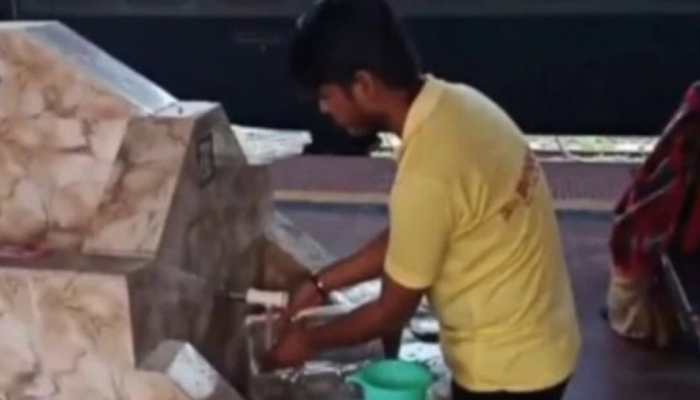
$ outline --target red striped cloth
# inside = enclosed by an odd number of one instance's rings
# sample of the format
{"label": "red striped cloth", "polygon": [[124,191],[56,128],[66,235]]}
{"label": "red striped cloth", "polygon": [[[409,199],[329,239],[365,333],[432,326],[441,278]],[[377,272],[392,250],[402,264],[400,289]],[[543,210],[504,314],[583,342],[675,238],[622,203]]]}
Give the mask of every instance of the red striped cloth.
{"label": "red striped cloth", "polygon": [[[666,250],[674,239],[680,237],[683,253],[694,254],[700,247],[700,207],[693,207],[687,223],[683,224],[681,220],[684,206],[688,201],[697,202],[698,197],[691,184],[696,178],[700,148],[700,82],[696,82],[688,91],[679,109],[666,128],[659,143],[637,172],[632,183],[624,193],[615,210],[615,218],[610,243],[614,267],[621,276],[631,279],[648,278],[660,272],[659,251]],[[677,232],[679,226],[683,227],[683,232]]]}

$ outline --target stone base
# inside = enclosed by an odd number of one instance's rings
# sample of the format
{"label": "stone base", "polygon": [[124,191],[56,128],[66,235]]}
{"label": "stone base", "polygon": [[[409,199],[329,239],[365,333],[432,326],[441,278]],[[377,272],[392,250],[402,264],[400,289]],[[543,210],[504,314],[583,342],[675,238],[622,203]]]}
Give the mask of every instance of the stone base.
{"label": "stone base", "polygon": [[241,396],[190,344],[174,341],[167,341],[160,344],[155,351],[145,358],[140,367],[145,370],[161,372],[166,375],[193,400],[244,400]]}

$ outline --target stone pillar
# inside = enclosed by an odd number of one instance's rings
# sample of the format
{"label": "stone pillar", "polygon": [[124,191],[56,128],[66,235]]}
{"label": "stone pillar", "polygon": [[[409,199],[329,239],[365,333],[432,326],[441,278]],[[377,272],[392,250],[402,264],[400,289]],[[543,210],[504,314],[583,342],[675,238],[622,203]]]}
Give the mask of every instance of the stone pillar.
{"label": "stone pillar", "polygon": [[249,288],[261,263],[264,229],[272,208],[266,167],[249,167],[223,110],[215,103],[181,102],[58,23],[0,23],[0,333],[5,339],[0,347],[0,398],[29,395],[59,399],[188,399],[166,376],[135,370],[137,363],[167,338],[190,342],[227,378],[239,375],[244,306],[224,300],[225,291]]}

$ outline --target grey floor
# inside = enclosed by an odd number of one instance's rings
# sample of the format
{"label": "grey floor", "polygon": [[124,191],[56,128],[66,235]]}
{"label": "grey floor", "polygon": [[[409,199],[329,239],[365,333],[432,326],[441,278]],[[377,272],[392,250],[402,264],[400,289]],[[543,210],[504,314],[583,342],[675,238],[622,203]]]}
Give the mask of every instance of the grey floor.
{"label": "grey floor", "polygon": [[[661,352],[645,348],[625,341],[612,334],[600,317],[598,312],[605,295],[609,257],[606,244],[611,220],[606,215],[583,213],[565,213],[560,215],[560,222],[573,282],[584,338],[584,350],[580,364],[566,396],[566,400],[661,399],[672,399],[683,400],[700,399],[700,356],[675,352]],[[335,255],[342,256],[350,253],[384,227],[386,223],[386,212],[381,206],[320,206],[281,204],[277,207],[301,228],[313,236]]]}

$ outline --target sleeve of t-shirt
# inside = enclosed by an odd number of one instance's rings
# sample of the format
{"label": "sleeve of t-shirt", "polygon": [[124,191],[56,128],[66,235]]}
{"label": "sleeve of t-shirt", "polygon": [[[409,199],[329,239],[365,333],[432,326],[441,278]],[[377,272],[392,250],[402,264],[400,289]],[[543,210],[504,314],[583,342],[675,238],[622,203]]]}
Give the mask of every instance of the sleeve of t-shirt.
{"label": "sleeve of t-shirt", "polygon": [[392,190],[390,201],[390,236],[385,265],[385,271],[392,280],[405,287],[413,289],[426,289],[433,284],[441,270],[449,244],[455,218],[450,206],[451,200],[445,184],[433,179],[416,177],[408,177],[396,183]]}

